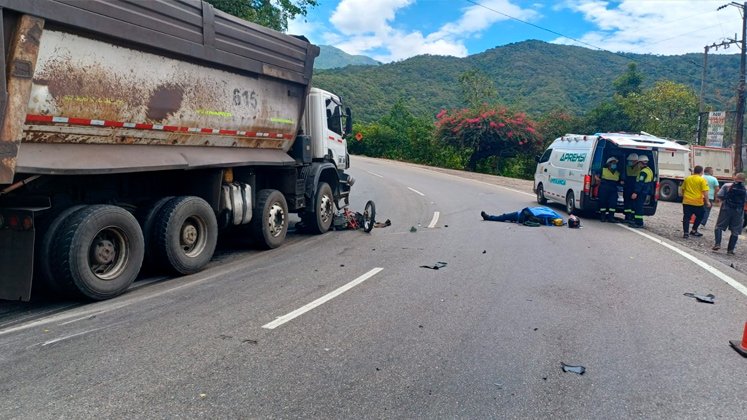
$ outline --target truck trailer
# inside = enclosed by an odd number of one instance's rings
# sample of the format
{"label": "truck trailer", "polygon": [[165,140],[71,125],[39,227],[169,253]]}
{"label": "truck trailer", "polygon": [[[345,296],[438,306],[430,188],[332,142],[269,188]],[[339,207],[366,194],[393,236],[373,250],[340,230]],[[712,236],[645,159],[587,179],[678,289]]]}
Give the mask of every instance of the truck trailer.
{"label": "truck trailer", "polygon": [[684,179],[691,174],[694,167],[699,165],[704,168],[712,167],[714,171],[713,176],[717,178],[720,183],[731,182],[734,176],[734,152],[732,148],[723,148],[694,145],[680,142],[690,149],[684,153],[659,153],[658,161],[660,172],[660,199],[667,201],[676,201],[681,200],[679,189]]}
{"label": "truck trailer", "polygon": [[352,127],[350,111],[335,94],[310,87],[313,63],[320,50],[302,37],[289,36],[228,15],[199,0],[146,1],[0,0],[1,50],[0,89],[0,299],[29,300],[37,285],[58,294],[93,300],[109,299],[124,292],[136,278],[144,262],[179,275],[199,272],[212,258],[219,232],[233,231],[252,239],[263,248],[277,248],[285,240],[291,212],[299,215],[304,226],[315,234],[329,231],[336,209],[345,206],[354,180],[344,171],[350,166],[345,135]]}

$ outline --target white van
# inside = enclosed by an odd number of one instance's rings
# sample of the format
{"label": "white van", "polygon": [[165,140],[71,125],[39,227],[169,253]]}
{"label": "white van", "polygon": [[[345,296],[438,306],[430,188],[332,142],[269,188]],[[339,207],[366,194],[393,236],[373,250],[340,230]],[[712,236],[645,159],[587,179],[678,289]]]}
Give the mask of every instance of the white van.
{"label": "white van", "polygon": [[[644,206],[644,215],[655,215],[658,198],[658,152],[682,153],[689,152],[688,148],[671,141],[656,137],[647,133],[598,133],[593,135],[568,134],[555,140],[543,154],[537,158],[537,166],[535,174],[534,187],[538,203],[545,204],[548,200],[564,204],[568,213],[597,212],[599,208],[597,189],[592,187],[593,174],[600,174],[604,163],[610,157],[617,157],[620,169],[624,175],[627,156],[631,153],[649,157],[649,166],[653,172],[656,185],[656,193],[648,198]],[[623,212],[623,202],[619,199],[617,212]]]}

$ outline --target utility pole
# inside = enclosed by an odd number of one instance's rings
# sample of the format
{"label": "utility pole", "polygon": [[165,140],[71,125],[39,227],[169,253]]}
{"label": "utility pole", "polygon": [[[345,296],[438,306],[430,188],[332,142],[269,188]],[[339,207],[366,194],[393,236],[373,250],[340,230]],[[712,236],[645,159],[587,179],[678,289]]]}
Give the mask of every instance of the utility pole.
{"label": "utility pole", "polygon": [[697,127],[695,145],[700,144],[701,134],[702,120],[704,112],[704,95],[706,79],[708,55],[709,50],[713,49],[717,50],[722,47],[728,49],[730,45],[741,43],[737,39],[736,33],[733,39],[728,38],[721,42],[708,45],[704,47],[704,58],[700,92],[698,111]]}
{"label": "utility pole", "polygon": [[742,16],[742,32],[740,62],[740,71],[737,102],[734,146],[735,152],[734,162],[735,172],[743,172],[743,164],[742,160],[744,127],[745,101],[745,55],[747,52],[747,16],[745,12],[747,11],[747,1],[741,4],[736,2],[731,2],[716,9],[720,10],[730,5],[739,8]]}
{"label": "utility pole", "polygon": [[701,121],[703,112],[704,104],[704,92],[706,76],[707,62],[707,58],[708,54],[709,46],[704,46],[704,56],[703,69],[701,83],[699,101],[698,112],[697,127],[695,143],[696,145],[700,145],[701,131]]}

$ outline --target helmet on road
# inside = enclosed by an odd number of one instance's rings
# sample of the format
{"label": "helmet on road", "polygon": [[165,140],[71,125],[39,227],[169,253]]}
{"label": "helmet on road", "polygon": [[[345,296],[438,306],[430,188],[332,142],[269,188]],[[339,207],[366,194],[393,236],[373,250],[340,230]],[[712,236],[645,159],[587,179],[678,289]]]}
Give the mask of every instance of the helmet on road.
{"label": "helmet on road", "polygon": [[649,162],[649,160],[648,156],[644,155],[641,155],[638,160],[639,162],[643,162],[645,163]]}
{"label": "helmet on road", "polygon": [[634,162],[638,160],[638,156],[636,153],[632,153],[627,156],[627,161],[632,162]]}

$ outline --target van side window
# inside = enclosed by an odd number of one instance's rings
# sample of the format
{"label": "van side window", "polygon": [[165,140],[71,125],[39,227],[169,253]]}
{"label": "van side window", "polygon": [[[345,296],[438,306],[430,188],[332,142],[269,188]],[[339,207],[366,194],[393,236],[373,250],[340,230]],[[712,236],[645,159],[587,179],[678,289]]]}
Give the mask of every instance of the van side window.
{"label": "van side window", "polygon": [[540,158],[538,163],[543,163],[549,161],[551,155],[552,149],[547,149]]}
{"label": "van side window", "polygon": [[603,140],[599,141],[594,152],[591,168],[592,172],[597,173],[601,173],[603,165],[604,155],[605,146],[607,145],[607,140]]}

